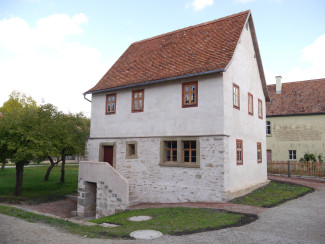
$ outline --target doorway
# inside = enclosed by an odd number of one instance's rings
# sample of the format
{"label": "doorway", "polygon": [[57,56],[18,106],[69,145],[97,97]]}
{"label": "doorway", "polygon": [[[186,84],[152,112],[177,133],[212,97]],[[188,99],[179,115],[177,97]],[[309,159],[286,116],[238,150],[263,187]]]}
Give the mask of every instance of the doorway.
{"label": "doorway", "polygon": [[271,162],[272,160],[272,150],[267,150],[267,162]]}
{"label": "doorway", "polygon": [[113,146],[104,146],[104,152],[103,161],[109,163],[113,168],[114,163],[113,165],[113,158],[114,152],[113,148],[114,150]]}

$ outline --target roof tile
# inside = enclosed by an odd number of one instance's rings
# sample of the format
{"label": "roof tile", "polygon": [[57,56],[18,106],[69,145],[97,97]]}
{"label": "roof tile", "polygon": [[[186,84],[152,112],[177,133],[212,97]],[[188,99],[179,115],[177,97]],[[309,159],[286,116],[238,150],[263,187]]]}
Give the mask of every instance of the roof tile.
{"label": "roof tile", "polygon": [[226,68],[232,57],[244,26],[251,11],[246,11],[237,14],[194,26],[189,27],[133,43],[129,47],[94,87],[87,92],[90,92],[121,87],[186,75],[222,69]]}
{"label": "roof tile", "polygon": [[270,95],[271,101],[266,104],[266,115],[268,116],[302,114],[321,113],[325,113],[325,78],[320,79],[301,81],[296,82],[282,83],[281,94],[276,94],[276,84],[268,85],[268,90]]}

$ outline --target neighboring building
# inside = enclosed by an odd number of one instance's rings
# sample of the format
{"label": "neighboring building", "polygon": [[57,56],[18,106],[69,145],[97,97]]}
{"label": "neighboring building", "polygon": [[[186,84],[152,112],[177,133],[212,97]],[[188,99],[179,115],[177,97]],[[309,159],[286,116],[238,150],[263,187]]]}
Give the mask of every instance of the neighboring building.
{"label": "neighboring building", "polygon": [[[92,94],[91,129],[87,144],[87,152],[88,160],[93,162],[104,161],[109,163],[115,178],[120,177],[130,192],[117,192],[111,188],[116,183],[103,174],[104,167],[90,163],[79,171],[79,186],[80,196],[87,195],[87,189],[93,189],[95,185],[88,186],[86,182],[94,182],[101,187],[97,192],[97,202],[104,193],[102,189],[107,189],[125,205],[130,204],[128,197],[135,195],[144,202],[176,202],[197,201],[212,202],[231,199],[267,183],[265,120],[265,103],[269,98],[252,18],[250,11],[245,11],[237,14],[133,43],[95,86],[83,95]],[[80,206],[78,212],[84,211],[84,198],[80,197]],[[97,207],[104,208],[105,202],[97,203]],[[99,177],[104,177],[107,181],[101,181]]]}
{"label": "neighboring building", "polygon": [[277,84],[272,85],[268,85],[268,90],[270,94],[271,101],[266,104],[266,125],[268,161],[277,161],[298,160],[303,157],[305,153],[313,153],[319,155],[325,156],[325,79],[319,79],[286,83],[281,83],[281,76],[277,76]]}

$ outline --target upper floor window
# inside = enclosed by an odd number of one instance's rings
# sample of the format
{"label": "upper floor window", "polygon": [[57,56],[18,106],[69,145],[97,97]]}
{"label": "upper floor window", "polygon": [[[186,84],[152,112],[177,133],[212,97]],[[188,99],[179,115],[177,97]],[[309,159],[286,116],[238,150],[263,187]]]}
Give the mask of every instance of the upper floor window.
{"label": "upper floor window", "polygon": [[266,121],[266,135],[271,135],[271,122],[270,121]]}
{"label": "upper floor window", "polygon": [[253,95],[250,93],[248,93],[248,113],[249,115],[253,115]]}
{"label": "upper floor window", "polygon": [[258,163],[262,163],[262,147],[261,142],[257,142],[257,161]]}
{"label": "upper floor window", "polygon": [[233,107],[237,109],[240,109],[240,89],[238,85],[234,84],[233,85]]}
{"label": "upper floor window", "polygon": [[136,90],[132,91],[132,112],[143,112],[144,104],[144,90],[142,89],[140,90]]}
{"label": "upper floor window", "polygon": [[116,110],[116,94],[107,94],[106,97],[106,109],[105,113],[108,114],[115,114]]}
{"label": "upper floor window", "polygon": [[296,150],[289,150],[289,160],[296,160]]}
{"label": "upper floor window", "polygon": [[258,117],[262,119],[263,119],[263,111],[262,100],[260,99],[258,99]]}
{"label": "upper floor window", "polygon": [[194,107],[198,106],[198,82],[196,81],[192,82],[182,83],[182,107]]}
{"label": "upper floor window", "polygon": [[238,139],[236,141],[236,160],[237,164],[243,164],[243,141]]}

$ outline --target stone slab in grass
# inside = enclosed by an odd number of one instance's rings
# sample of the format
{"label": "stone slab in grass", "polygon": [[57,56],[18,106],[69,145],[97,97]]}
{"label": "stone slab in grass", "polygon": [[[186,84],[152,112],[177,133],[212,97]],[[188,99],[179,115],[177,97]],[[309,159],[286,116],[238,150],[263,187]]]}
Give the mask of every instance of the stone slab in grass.
{"label": "stone slab in grass", "polygon": [[146,240],[155,239],[161,237],[163,234],[161,232],[153,230],[138,230],[130,233],[130,236],[136,239],[141,239]]}
{"label": "stone slab in grass", "polygon": [[133,221],[137,222],[146,221],[152,219],[152,217],[150,216],[146,216],[142,215],[140,216],[135,216],[128,218],[128,221]]}

